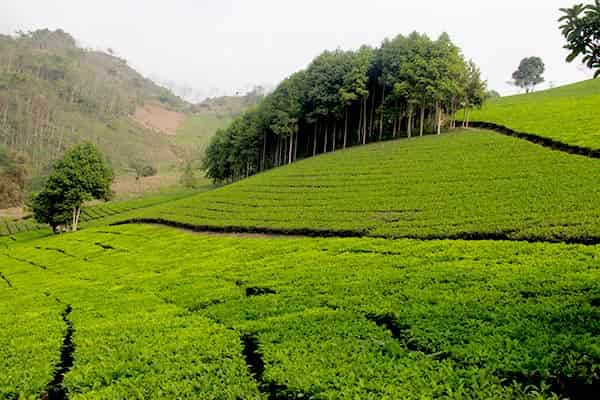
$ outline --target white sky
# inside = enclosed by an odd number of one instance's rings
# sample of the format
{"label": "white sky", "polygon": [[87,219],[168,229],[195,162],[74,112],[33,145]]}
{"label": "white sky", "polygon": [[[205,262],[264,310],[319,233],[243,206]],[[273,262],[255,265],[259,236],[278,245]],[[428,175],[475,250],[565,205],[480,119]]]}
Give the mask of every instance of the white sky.
{"label": "white sky", "polygon": [[534,55],[542,57],[546,64],[546,81],[559,85],[589,78],[591,74],[565,61],[564,41],[558,29],[559,9],[584,0],[409,0],[296,0],[97,0],[1,0],[0,5],[0,33],[12,34],[17,30],[31,30],[39,28],[62,29],[72,34],[83,46],[98,49],[112,48],[145,75],[189,85],[208,94],[231,93],[258,84],[273,85],[295,71],[306,66],[322,49],[357,48],[362,44],[378,45],[384,38],[416,30],[435,37],[445,30],[462,49],[466,57],[474,59],[480,67],[491,88],[506,94],[517,91],[506,83],[522,58]]}

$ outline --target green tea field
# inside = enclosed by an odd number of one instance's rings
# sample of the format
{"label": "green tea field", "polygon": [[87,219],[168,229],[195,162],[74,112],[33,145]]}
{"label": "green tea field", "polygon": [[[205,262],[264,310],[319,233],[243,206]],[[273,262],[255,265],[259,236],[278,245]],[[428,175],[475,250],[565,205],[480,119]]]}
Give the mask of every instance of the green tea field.
{"label": "green tea field", "polygon": [[584,2],[407,2],[388,0],[373,2],[135,2],[39,2],[8,0],[0,11],[0,400],[600,400],[600,0]]}
{"label": "green tea field", "polygon": [[[490,100],[481,110],[473,110],[470,119],[474,121],[491,122],[519,132],[527,133],[549,138],[562,143],[588,148],[594,150],[600,150],[600,85],[600,80],[596,79],[534,93],[499,98]],[[459,112],[457,116],[462,119],[463,113]]]}
{"label": "green tea field", "polygon": [[0,398],[30,398],[68,394],[69,399],[201,398],[206,399],[420,399],[424,398],[513,399],[589,398],[598,389],[600,361],[600,246],[482,241],[418,241],[414,240],[229,237],[188,233],[165,227],[137,225],[88,229],[83,232],[17,245],[1,252],[0,334]]}
{"label": "green tea field", "polygon": [[229,186],[162,205],[119,215],[113,222],[122,220],[163,221],[199,229],[320,235],[434,239],[438,238],[539,240],[596,243],[600,242],[600,160],[555,151],[518,139],[483,131],[463,131],[442,135],[379,143],[328,154],[264,173]]}

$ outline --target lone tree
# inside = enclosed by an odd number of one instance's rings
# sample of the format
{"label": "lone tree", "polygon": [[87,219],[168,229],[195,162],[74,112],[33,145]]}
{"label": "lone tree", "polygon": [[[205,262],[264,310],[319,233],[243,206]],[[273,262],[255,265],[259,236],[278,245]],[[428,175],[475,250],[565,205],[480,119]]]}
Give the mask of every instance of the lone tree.
{"label": "lone tree", "polygon": [[545,66],[541,58],[537,57],[529,57],[522,60],[517,70],[512,75],[514,85],[525,89],[527,93],[534,90],[535,86],[543,82],[544,82],[543,74],[545,70]]}
{"label": "lone tree", "polygon": [[571,52],[567,58],[568,63],[574,61],[578,56],[583,55],[583,63],[591,69],[597,69],[594,76],[596,78],[600,76],[600,0],[595,0],[595,4],[578,4],[570,8],[563,8],[559,10],[564,14],[559,20],[562,24],[560,28],[568,43],[563,47]]}
{"label": "lone tree", "polygon": [[59,226],[70,226],[72,231],[76,231],[78,226],[82,207],[85,202],[93,199],[108,200],[112,196],[111,185],[113,178],[113,173],[112,169],[103,156],[93,144],[82,144],[71,149],[55,165],[52,173],[47,179],[42,190],[33,196],[31,204],[35,219],[39,222],[49,224],[56,233]]}

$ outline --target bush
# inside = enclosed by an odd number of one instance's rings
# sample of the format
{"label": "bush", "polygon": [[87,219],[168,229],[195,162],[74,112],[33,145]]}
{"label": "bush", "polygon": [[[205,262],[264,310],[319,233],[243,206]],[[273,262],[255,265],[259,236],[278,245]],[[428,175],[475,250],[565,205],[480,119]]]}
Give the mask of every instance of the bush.
{"label": "bush", "polygon": [[157,170],[154,166],[150,165],[145,165],[147,166],[142,167],[139,175],[142,177],[147,177],[154,176],[157,174]]}

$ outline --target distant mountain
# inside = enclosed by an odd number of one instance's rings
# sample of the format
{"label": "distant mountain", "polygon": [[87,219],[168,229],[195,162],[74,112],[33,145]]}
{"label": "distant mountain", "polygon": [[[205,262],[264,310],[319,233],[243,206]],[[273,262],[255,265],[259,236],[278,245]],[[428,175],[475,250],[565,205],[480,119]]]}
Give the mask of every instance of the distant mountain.
{"label": "distant mountain", "polygon": [[[158,166],[174,164],[178,159],[179,150],[172,139],[163,133],[171,133],[177,128],[171,124],[182,119],[183,113],[190,111],[191,105],[173,94],[167,89],[157,85],[128,66],[125,60],[113,55],[111,50],[104,52],[86,50],[79,47],[73,37],[61,30],[39,30],[34,32],[20,33],[15,36],[0,35],[0,143],[25,156],[31,169],[39,171],[73,144],[85,141],[96,143],[109,157],[117,168],[127,166],[132,160],[145,161]],[[163,122],[160,116],[147,115],[149,110],[157,110],[169,120]],[[162,126],[171,130],[164,132]]]}
{"label": "distant mountain", "polygon": [[262,86],[258,86],[244,95],[238,96],[225,96],[209,98],[200,103],[196,104],[192,107],[192,110],[197,113],[207,113],[231,117],[238,115],[250,107],[257,105],[260,100],[265,96],[265,90]]}

